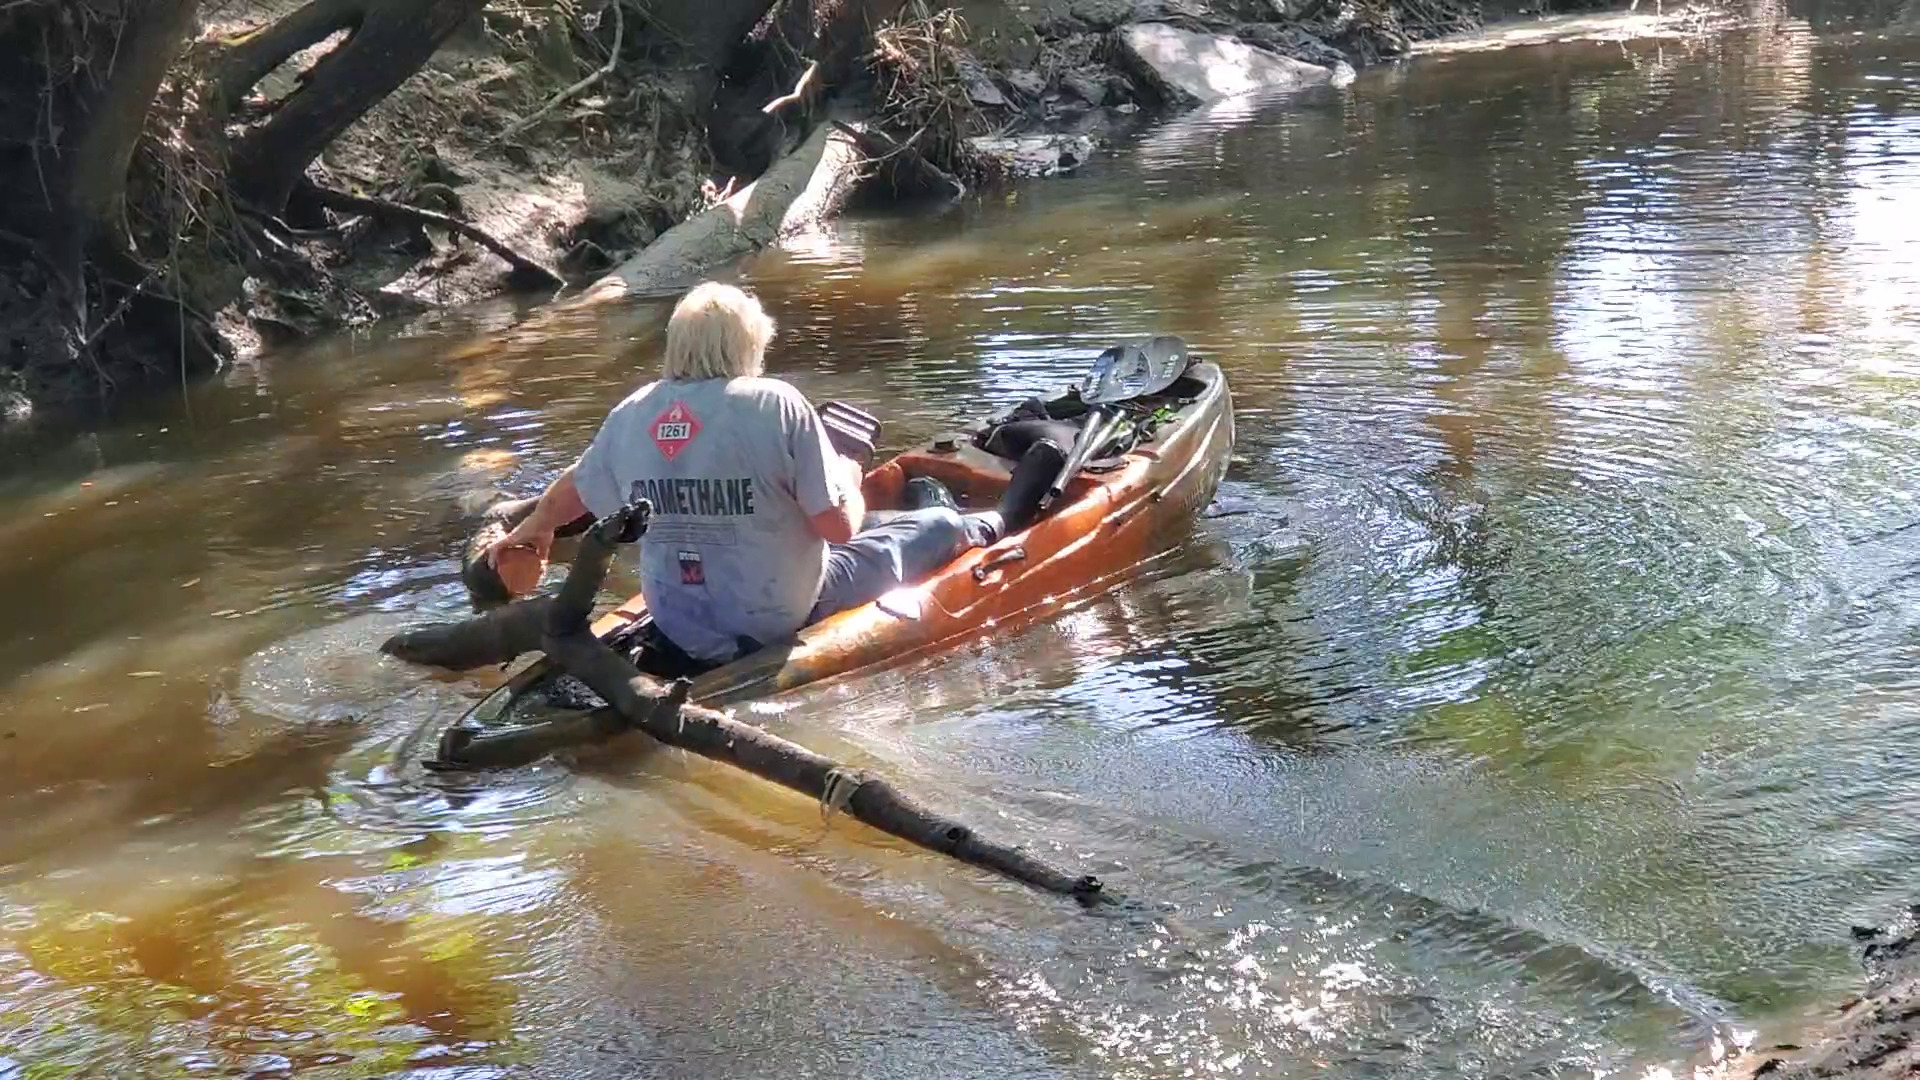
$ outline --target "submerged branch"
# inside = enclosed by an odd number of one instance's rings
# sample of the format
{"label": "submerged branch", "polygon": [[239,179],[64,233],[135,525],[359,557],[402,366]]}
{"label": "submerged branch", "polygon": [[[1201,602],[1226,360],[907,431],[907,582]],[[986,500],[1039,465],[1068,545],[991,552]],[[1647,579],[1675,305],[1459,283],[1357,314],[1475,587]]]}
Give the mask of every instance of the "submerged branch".
{"label": "submerged branch", "polygon": [[552,750],[641,730],[664,743],[734,766],[819,801],[825,811],[842,811],[872,827],[925,848],[1089,905],[1109,900],[1097,878],[1067,874],[1014,847],[981,837],[966,825],[926,808],[882,779],[851,768],[724,713],[687,703],[692,684],[683,678],[669,687],[646,675],[589,629],[590,611],[618,544],[636,542],[651,510],[644,501],[597,522],[587,532],[564,584],[553,597],[515,603],[461,623],[424,628],[391,638],[381,651],[416,662],[455,667],[501,662],[536,646],[559,668],[583,682],[608,703],[608,708],[500,736],[455,728],[442,741],[439,769],[518,765]]}
{"label": "submerged branch", "polygon": [[936,165],[915,149],[914,144],[927,129],[922,129],[904,140],[896,140],[878,129],[860,130],[834,120],[835,126],[854,140],[868,157],[867,165],[880,167],[883,172],[890,176],[895,190],[900,193],[919,192],[942,195],[954,200],[963,199],[967,193],[966,185],[950,173]]}

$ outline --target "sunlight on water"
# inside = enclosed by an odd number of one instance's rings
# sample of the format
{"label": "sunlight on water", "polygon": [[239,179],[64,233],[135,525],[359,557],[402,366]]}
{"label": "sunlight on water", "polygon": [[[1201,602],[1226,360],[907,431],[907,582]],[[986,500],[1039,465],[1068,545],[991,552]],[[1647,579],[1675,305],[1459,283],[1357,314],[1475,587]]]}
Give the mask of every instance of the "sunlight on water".
{"label": "sunlight on water", "polygon": [[883,415],[890,450],[1072,380],[1117,337],[1176,332],[1229,373],[1238,435],[1230,475],[1187,539],[1109,592],[932,656],[738,709],[774,732],[888,779],[948,815],[1101,877],[1127,904],[1093,916],[906,847],[787,791],[651,745],[615,746],[500,774],[433,774],[420,759],[505,672],[431,675],[377,654],[396,628],[466,615],[456,558],[476,507],[552,477],[654,363],[665,305],[536,319],[501,303],[290,350],[90,431],[37,431],[0,446],[0,586],[13,610],[0,719],[0,1076],[677,1076],[1686,1076],[1718,1046],[1778,1035],[1858,982],[1848,928],[1906,905],[1920,846],[1914,634],[1920,631],[1920,410],[1907,392],[1920,325],[1915,41],[1777,13],[1738,33],[1433,55],[1286,103],[1229,102],[1150,127],[1075,175],[937,212],[859,216],[745,265],[780,326],[773,373]]}

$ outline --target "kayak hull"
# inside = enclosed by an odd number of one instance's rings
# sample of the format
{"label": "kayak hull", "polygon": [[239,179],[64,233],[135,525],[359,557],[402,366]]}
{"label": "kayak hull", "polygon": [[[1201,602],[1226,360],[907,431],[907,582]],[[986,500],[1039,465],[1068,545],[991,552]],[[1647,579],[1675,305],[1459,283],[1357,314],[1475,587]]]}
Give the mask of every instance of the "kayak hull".
{"label": "kayak hull", "polygon": [[[768,697],[817,682],[904,661],[940,649],[977,634],[1022,623],[1113,585],[1131,569],[1178,546],[1218,489],[1229,464],[1235,437],[1231,394],[1222,371],[1209,361],[1195,361],[1182,381],[1192,391],[1145,443],[1073,479],[1054,508],[1029,528],[988,547],[970,550],[928,579],[896,590],[871,603],[836,614],[779,643],[694,678],[690,698],[709,707]],[[937,478],[957,497],[963,510],[995,506],[1017,463],[982,449],[976,436],[988,427],[986,421],[903,453],[870,471],[863,486],[870,508],[897,506],[909,477]],[[543,660],[498,688],[474,712],[482,722],[504,720],[514,696],[545,677],[550,671]],[[646,609],[636,595],[596,621],[592,630],[605,640],[631,627]]]}

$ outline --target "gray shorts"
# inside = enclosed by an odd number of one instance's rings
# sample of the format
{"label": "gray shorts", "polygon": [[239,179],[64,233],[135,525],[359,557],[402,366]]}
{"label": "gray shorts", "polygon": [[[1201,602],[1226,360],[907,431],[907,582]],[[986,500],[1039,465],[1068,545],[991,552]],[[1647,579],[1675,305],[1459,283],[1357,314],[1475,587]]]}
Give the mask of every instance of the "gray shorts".
{"label": "gray shorts", "polygon": [[921,510],[870,514],[860,530],[847,544],[829,544],[825,578],[819,599],[808,620],[809,625],[836,613],[867,603],[895,588],[924,579],[974,545],[960,515],[949,508],[938,507]]}

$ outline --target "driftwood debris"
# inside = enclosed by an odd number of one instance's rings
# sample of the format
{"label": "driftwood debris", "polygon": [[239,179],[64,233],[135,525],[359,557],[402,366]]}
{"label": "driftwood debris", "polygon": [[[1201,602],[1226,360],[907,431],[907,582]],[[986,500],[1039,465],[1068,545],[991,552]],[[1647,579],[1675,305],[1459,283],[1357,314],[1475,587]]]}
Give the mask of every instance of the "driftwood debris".
{"label": "driftwood debris", "polygon": [[591,632],[589,618],[617,545],[636,542],[645,529],[651,507],[643,501],[594,523],[585,532],[567,578],[554,595],[515,602],[461,622],[423,627],[397,634],[381,646],[383,652],[409,662],[458,670],[504,662],[536,650],[597,693],[609,707],[500,737],[455,727],[441,742],[439,768],[482,768],[523,764],[559,747],[602,740],[637,729],[663,742],[739,768],[820,801],[823,807],[843,812],[875,828],[928,849],[1089,905],[1109,900],[1097,878],[1067,874],[1014,847],[981,837],[967,826],[924,807],[882,779],[850,768],[724,713],[687,702],[691,684],[683,679],[669,686],[640,672],[634,664]]}
{"label": "driftwood debris", "polygon": [[855,141],[869,158],[868,167],[875,167],[888,179],[895,193],[903,195],[916,194],[958,200],[967,196],[967,188],[959,179],[931,162],[913,146],[919,132],[904,141],[895,140],[878,129],[859,129],[835,121],[835,126]]}

